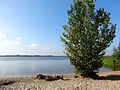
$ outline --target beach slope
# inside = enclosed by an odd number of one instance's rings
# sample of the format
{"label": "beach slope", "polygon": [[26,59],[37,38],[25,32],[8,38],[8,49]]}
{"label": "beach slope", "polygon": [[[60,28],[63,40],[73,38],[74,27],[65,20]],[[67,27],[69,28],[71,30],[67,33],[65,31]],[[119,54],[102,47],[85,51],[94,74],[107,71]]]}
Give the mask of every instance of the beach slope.
{"label": "beach slope", "polygon": [[62,80],[49,81],[41,80],[36,79],[35,76],[12,76],[2,77],[1,75],[0,80],[0,90],[120,90],[120,71],[115,71],[111,72],[102,72],[97,74],[103,78],[99,79],[95,79],[85,78],[78,77],[80,78],[74,78],[74,75],[68,74],[64,74],[64,79]]}

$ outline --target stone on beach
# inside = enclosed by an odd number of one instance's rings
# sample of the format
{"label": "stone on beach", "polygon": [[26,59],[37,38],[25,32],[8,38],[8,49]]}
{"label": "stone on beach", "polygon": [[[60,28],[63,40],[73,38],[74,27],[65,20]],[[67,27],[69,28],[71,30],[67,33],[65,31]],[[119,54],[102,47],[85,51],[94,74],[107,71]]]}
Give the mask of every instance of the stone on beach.
{"label": "stone on beach", "polygon": [[36,79],[45,79],[47,81],[52,81],[56,80],[63,79],[63,75],[49,75],[37,74]]}
{"label": "stone on beach", "polygon": [[36,79],[45,79],[46,77],[46,76],[39,73],[36,75]]}

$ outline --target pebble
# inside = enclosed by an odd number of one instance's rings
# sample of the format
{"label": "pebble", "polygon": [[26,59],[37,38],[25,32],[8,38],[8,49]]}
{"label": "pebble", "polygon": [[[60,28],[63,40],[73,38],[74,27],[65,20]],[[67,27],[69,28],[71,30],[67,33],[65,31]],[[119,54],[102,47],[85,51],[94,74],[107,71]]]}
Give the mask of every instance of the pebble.
{"label": "pebble", "polygon": [[[120,90],[120,82],[119,78],[118,80],[98,80],[88,79],[76,78],[78,79],[73,78],[69,78],[68,80],[66,79],[53,81],[37,80],[30,78],[32,77],[27,77],[27,80],[26,77],[21,77],[21,79],[19,80],[15,79],[13,79],[17,81],[16,82],[10,85],[4,85],[0,86],[0,90]],[[0,78],[1,80],[1,76]],[[119,73],[120,75],[120,72]]]}

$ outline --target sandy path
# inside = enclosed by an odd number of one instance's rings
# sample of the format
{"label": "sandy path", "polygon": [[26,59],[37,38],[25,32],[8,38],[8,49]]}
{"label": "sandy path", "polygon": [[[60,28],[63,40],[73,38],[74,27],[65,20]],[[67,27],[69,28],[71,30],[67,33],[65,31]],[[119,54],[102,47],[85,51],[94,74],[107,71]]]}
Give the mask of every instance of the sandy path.
{"label": "sandy path", "polygon": [[[117,72],[97,73],[101,76],[103,76],[105,77],[101,80],[95,80],[88,78],[74,78],[73,75],[64,75],[64,80],[49,81],[41,80],[37,80],[36,81],[35,76],[24,76],[8,77],[0,77],[0,90],[120,90],[120,71],[115,71]],[[8,82],[8,81],[12,83],[8,83],[10,84],[8,85],[7,86],[5,82]]]}

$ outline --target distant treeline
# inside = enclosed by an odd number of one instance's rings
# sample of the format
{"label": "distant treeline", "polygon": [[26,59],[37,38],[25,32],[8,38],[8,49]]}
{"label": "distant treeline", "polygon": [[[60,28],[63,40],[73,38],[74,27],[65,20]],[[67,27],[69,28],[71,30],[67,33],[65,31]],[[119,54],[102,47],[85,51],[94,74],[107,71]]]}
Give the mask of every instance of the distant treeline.
{"label": "distant treeline", "polygon": [[52,57],[54,55],[0,55],[0,57]]}

